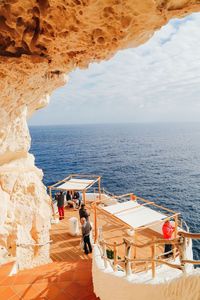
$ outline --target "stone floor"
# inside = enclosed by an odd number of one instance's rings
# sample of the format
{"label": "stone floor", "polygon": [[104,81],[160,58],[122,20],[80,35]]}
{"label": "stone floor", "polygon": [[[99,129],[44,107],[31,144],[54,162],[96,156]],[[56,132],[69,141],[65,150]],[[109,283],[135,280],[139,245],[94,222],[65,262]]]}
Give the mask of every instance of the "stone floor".
{"label": "stone floor", "polygon": [[65,219],[56,224],[52,224],[51,235],[51,240],[53,241],[51,245],[51,256],[53,263],[34,268],[30,270],[20,271],[17,275],[10,277],[8,275],[12,269],[13,263],[10,263],[0,267],[0,300],[37,300],[41,299],[50,300],[92,300],[97,299],[93,292],[92,276],[91,271],[91,266],[92,258],[90,253],[87,257],[80,248],[80,236],[76,237],[73,237],[68,233],[69,229],[69,218],[75,215],[78,219],[78,211],[74,211],[73,209],[65,209]]}
{"label": "stone floor", "polygon": [[92,300],[97,299],[93,292],[92,278],[91,273],[91,257],[87,260],[80,260],[76,262],[56,262],[29,270],[19,272],[16,276],[8,277],[8,275],[12,267],[11,263],[0,268],[0,300],[35,300],[39,299],[52,300]]}
{"label": "stone floor", "polygon": [[[69,218],[73,216],[79,219],[78,212],[70,208],[65,208],[65,219],[60,221],[58,224],[52,224],[51,237],[52,242],[51,247],[51,258],[53,262],[30,270],[21,271],[16,275],[11,277],[7,276],[12,268],[13,263],[8,264],[0,267],[0,300],[35,300],[39,299],[52,300],[90,300],[97,299],[93,292],[91,268],[91,263],[92,259],[91,255],[85,255],[80,247],[80,236],[72,237],[69,233]],[[104,230],[103,236],[106,240],[122,242],[122,236],[128,238],[127,229],[122,224],[103,215],[98,213],[98,226],[102,226]],[[138,236],[140,243],[145,243],[152,237],[152,233],[144,232]],[[136,256],[138,257],[150,254],[150,249],[140,249]],[[119,255],[124,255],[124,246],[118,250]],[[141,267],[137,265],[135,271],[141,271]],[[94,224],[93,214],[91,210],[91,220]],[[163,249],[156,249],[160,252]]]}

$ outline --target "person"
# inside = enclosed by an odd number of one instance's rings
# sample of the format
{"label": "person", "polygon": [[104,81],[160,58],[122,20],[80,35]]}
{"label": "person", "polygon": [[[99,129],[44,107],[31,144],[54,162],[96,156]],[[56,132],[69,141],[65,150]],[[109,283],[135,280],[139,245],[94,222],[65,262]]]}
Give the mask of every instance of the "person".
{"label": "person", "polygon": [[57,195],[57,203],[59,215],[59,220],[65,219],[64,218],[64,195],[62,191]]}
{"label": "person", "polygon": [[85,204],[82,203],[81,206],[80,210],[79,208],[79,213],[80,219],[83,218],[87,219],[86,220],[86,222],[89,218],[90,214],[86,208],[85,209]]}
{"label": "person", "polygon": [[67,202],[69,206],[75,208],[74,202],[72,198],[72,193],[69,191],[67,191],[66,198]]}
{"label": "person", "polygon": [[68,201],[72,200],[72,197],[70,191],[67,191],[66,198],[67,202]]}
{"label": "person", "polygon": [[[169,240],[172,238],[172,235],[174,231],[175,227],[174,228],[170,222],[170,220],[166,220],[163,225],[162,228],[163,235],[164,239]],[[173,254],[171,253],[167,253],[171,251],[172,251],[172,244],[165,244],[164,251],[165,255],[164,253],[164,257],[168,258],[169,257]]]}
{"label": "person", "polygon": [[82,230],[82,236],[84,244],[84,251],[86,255],[87,255],[92,252],[92,248],[90,240],[90,232],[92,229],[91,225],[88,219],[87,221],[86,218],[82,217],[80,221],[82,226],[81,228]]}
{"label": "person", "polygon": [[80,208],[81,202],[81,200],[80,193],[77,191],[74,192],[74,197],[73,198],[75,202],[78,207],[79,208]]}
{"label": "person", "polygon": [[56,192],[55,197],[55,199],[58,203],[58,200],[59,192]]}

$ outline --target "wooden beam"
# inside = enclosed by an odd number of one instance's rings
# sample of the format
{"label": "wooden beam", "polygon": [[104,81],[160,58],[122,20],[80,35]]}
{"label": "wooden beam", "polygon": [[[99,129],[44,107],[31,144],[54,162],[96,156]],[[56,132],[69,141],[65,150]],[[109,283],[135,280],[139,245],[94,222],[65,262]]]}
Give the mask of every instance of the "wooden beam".
{"label": "wooden beam", "polygon": [[183,270],[183,269],[181,265],[177,264],[173,264],[168,262],[164,260],[156,259],[150,259],[152,258],[147,259],[143,258],[145,259],[128,259],[126,256],[125,258],[131,262],[152,262],[152,260],[155,262],[162,264],[168,265],[170,267],[181,270],[182,272]]}
{"label": "wooden beam", "polygon": [[53,188],[54,187],[58,184],[62,182],[63,182],[67,181],[70,177],[71,176],[67,176],[67,177],[57,182],[53,185],[49,186],[49,187]]}
{"label": "wooden beam", "polygon": [[113,252],[114,256],[114,261],[113,265],[114,271],[117,271],[117,251],[116,242],[114,242],[114,248]]}
{"label": "wooden beam", "polygon": [[[172,210],[159,205],[157,205],[154,201],[154,206],[155,206],[159,208],[163,208],[162,209],[172,213],[175,214],[176,214],[176,212]],[[136,196],[138,197],[136,198],[142,201],[147,202],[149,201],[141,197]]]}
{"label": "wooden beam", "polygon": [[73,178],[78,177],[83,177],[98,178],[99,176],[100,175],[88,174],[80,174],[76,173],[78,174],[70,174],[70,175],[72,178],[75,177]]}
{"label": "wooden beam", "polygon": [[97,209],[101,211],[101,212],[107,216],[109,216],[109,218],[111,218],[117,222],[122,224],[126,226],[128,228],[133,229],[133,227],[128,224],[120,219],[116,217],[108,212],[97,206]]}
{"label": "wooden beam", "polygon": [[106,258],[107,258],[106,246],[104,242],[103,245],[103,249],[104,263],[104,267],[107,268],[108,266],[108,262]]}
{"label": "wooden beam", "polygon": [[119,214],[126,211],[131,211],[138,208],[148,205],[152,204],[154,202],[147,202],[149,203],[139,204],[136,206],[131,208],[123,209],[115,213],[116,214],[114,215]]}
{"label": "wooden beam", "polygon": [[175,224],[174,237],[177,238],[178,226],[178,216],[177,214],[174,218]]}
{"label": "wooden beam", "polygon": [[152,242],[152,247],[151,245],[152,253],[152,278],[155,278],[156,272],[156,264],[155,260],[156,254],[156,244],[154,243],[155,241],[155,237],[153,237]]}
{"label": "wooden beam", "polygon": [[121,198],[130,196],[132,193],[128,193],[124,194],[115,196],[117,198]]}
{"label": "wooden beam", "polygon": [[137,243],[137,233],[135,230],[134,235],[134,243],[133,256],[135,259],[137,256],[137,245],[136,247]]}
{"label": "wooden beam", "polygon": [[[176,238],[178,239],[167,240],[163,239],[160,239],[153,241],[148,242],[144,244],[138,244],[134,242],[130,241],[128,242],[133,246],[134,246],[138,248],[144,248],[150,246],[154,244],[160,244],[158,245],[167,244],[178,244],[180,243],[180,239]],[[125,238],[124,240],[126,240]]]}
{"label": "wooden beam", "polygon": [[[174,230],[174,238],[177,238],[178,226],[178,216],[177,214],[174,218],[175,225]],[[173,245],[173,257],[175,261],[176,255],[176,248],[177,250],[176,245]]]}
{"label": "wooden beam", "polygon": [[115,244],[116,246],[117,247],[118,247],[125,244],[124,243],[124,242],[114,244],[114,241],[113,243],[109,243],[104,240],[102,241],[100,241],[99,244],[102,245],[104,244],[109,247],[114,247]]}
{"label": "wooden beam", "polygon": [[182,263],[187,264],[185,263],[189,264],[200,265],[200,260],[185,260],[185,259],[181,261]]}
{"label": "wooden beam", "polygon": [[101,177],[99,177],[98,180],[98,185],[99,197],[100,202],[101,200]]}
{"label": "wooden beam", "polygon": [[94,241],[95,245],[97,241],[98,236],[97,238],[98,233],[97,222],[97,213],[96,204],[95,202],[94,209],[94,227],[95,231],[94,236]]}
{"label": "wooden beam", "polygon": [[192,233],[181,231],[180,230],[177,234],[177,235],[182,236],[187,238],[196,239],[200,239],[200,233]]}
{"label": "wooden beam", "polygon": [[[132,274],[131,263],[127,260],[125,258],[125,266],[126,276],[130,276]],[[125,245],[125,257],[129,257],[127,258],[130,259],[131,253],[131,246],[130,244],[125,242],[125,241],[124,239]]]}

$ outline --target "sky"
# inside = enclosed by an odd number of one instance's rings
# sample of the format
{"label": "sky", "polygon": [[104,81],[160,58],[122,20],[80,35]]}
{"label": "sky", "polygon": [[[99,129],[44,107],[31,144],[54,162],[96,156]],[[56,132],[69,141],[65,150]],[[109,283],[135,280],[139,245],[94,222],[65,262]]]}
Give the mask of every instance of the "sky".
{"label": "sky", "polygon": [[152,122],[200,122],[200,19],[200,14],[193,14],[183,19],[176,19],[172,20],[165,26],[155,33],[151,39],[143,45],[133,49],[128,49],[118,52],[111,60],[90,64],[88,69],[82,70],[78,69],[69,74],[69,81],[65,86],[58,89],[51,95],[49,106],[35,113],[28,123],[32,125],[91,124],[96,123],[124,123],[135,122],[139,123]]}

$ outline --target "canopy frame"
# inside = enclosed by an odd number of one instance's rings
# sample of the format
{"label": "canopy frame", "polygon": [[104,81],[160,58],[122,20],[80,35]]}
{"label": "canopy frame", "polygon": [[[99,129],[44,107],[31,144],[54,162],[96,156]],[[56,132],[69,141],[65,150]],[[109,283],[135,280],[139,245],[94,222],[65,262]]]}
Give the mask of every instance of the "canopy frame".
{"label": "canopy frame", "polygon": [[[161,209],[167,212],[166,214],[166,218],[165,218],[151,222],[148,224],[136,227],[133,227],[124,221],[117,217],[117,213],[113,214],[107,211],[100,207],[101,206],[96,207],[97,210],[106,215],[110,218],[126,226],[130,229],[134,230],[135,234],[135,241],[137,237],[137,233],[147,228],[151,228],[154,225],[165,222],[166,221],[172,219],[174,219],[175,227],[174,236],[177,237],[178,227],[178,218],[180,214],[172,210],[160,205],[157,205],[155,202],[149,201],[132,193],[129,193],[117,196],[113,196],[113,198],[118,199],[118,198],[129,197],[130,201],[140,200],[144,204],[137,204],[139,205],[133,208],[122,210],[132,211],[130,210],[136,209],[140,207],[147,206],[153,206]],[[97,219],[97,212],[96,214],[95,213]],[[98,222],[94,222],[97,227],[96,223]],[[96,239],[97,241],[97,236]]]}
{"label": "canopy frame", "polygon": [[[82,192],[83,196],[83,203],[86,204],[86,191],[90,188],[95,184],[98,183],[99,200],[101,200],[101,176],[88,174],[70,174],[65,178],[59,181],[52,185],[48,186],[50,198],[51,198],[51,203],[54,216],[55,215],[52,198],[52,190],[67,191],[78,191]],[[87,185],[83,188],[78,187],[70,188],[60,188],[59,185],[69,182],[74,179],[80,179],[80,184],[82,179],[83,180],[85,179],[89,181],[93,181]]]}

